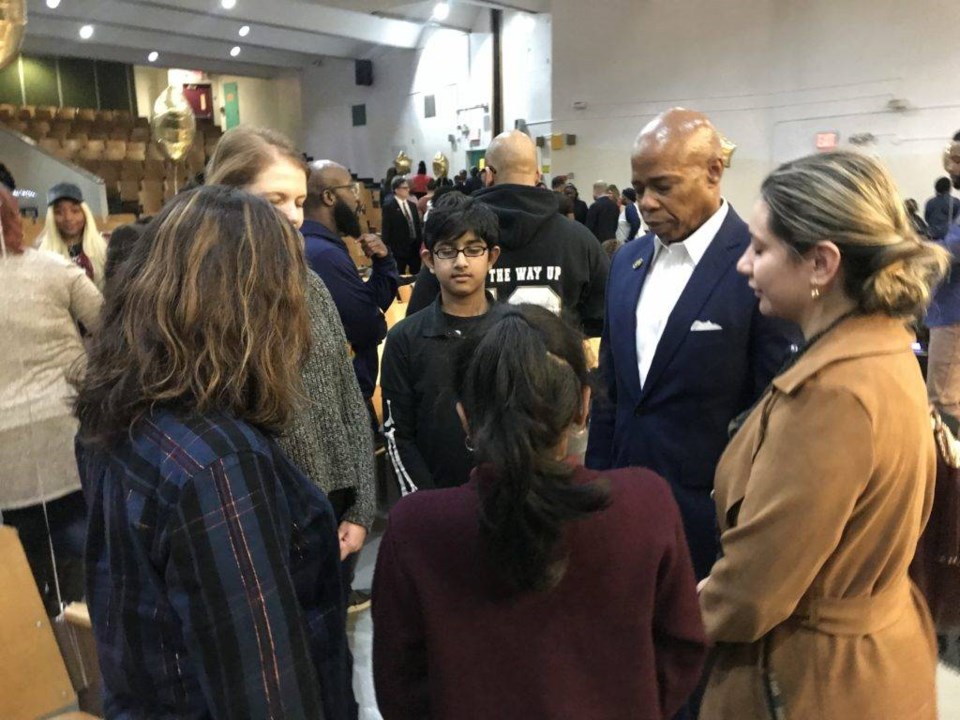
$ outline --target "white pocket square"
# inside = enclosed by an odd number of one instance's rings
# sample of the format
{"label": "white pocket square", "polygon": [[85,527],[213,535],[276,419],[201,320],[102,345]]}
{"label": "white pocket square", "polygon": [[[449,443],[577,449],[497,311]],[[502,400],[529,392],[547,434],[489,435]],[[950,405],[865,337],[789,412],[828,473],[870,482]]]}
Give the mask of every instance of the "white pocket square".
{"label": "white pocket square", "polygon": [[711,321],[707,321],[695,320],[691,326],[690,330],[691,332],[706,331],[718,331],[723,330],[721,326]]}

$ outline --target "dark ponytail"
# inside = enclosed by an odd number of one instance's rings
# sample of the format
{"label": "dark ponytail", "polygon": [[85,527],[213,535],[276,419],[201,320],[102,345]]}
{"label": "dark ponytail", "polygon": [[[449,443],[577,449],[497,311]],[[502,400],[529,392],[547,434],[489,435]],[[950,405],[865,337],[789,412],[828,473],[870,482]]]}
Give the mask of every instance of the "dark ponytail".
{"label": "dark ponytail", "polygon": [[572,485],[573,468],[554,456],[565,431],[582,412],[582,388],[588,384],[587,364],[581,335],[555,315],[536,305],[497,306],[490,312],[484,330],[467,339],[460,347],[456,368],[456,389],[468,419],[477,465],[492,469],[493,481],[480,483],[480,537],[484,554],[511,590],[518,592],[547,589],[557,584],[565,572],[566,559],[559,546],[564,523],[603,509],[609,501],[606,489],[598,485]]}

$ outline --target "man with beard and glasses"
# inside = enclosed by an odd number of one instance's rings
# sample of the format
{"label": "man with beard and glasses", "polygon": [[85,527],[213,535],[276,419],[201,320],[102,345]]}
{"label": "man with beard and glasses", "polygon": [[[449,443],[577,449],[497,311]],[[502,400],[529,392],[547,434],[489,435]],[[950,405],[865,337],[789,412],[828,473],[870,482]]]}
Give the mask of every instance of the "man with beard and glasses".
{"label": "man with beard and glasses", "polygon": [[[399,278],[396,261],[384,243],[376,234],[362,234],[358,216],[360,187],[344,166],[328,160],[319,160],[310,165],[307,196],[304,206],[304,220],[301,230],[305,240],[305,253],[308,264],[321,278],[329,290],[339,313],[353,356],[353,365],[363,397],[373,418],[371,401],[378,374],[378,347],[385,337],[387,330],[384,313],[396,296]],[[372,271],[368,282],[362,280],[346,246],[344,237],[356,238],[365,254],[372,259]]]}
{"label": "man with beard and glasses", "polygon": [[[960,258],[960,226],[952,218],[948,223],[944,237],[934,240],[952,253],[954,270],[938,289],[926,315],[925,324],[930,330],[928,353],[927,386],[929,400],[941,412],[955,421],[960,418],[960,338],[960,273],[954,271]],[[954,189],[960,189],[960,132],[956,132],[943,155],[943,164]]]}

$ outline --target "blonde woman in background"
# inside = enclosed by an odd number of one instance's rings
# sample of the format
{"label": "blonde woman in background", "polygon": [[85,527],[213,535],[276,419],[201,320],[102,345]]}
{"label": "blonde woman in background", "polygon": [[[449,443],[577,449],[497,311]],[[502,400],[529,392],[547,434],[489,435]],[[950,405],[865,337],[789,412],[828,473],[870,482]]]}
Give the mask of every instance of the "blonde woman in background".
{"label": "blonde woman in background", "polygon": [[107,245],[97,228],[96,221],[89,207],[83,199],[81,190],[75,184],[61,183],[52,187],[47,194],[48,209],[44,229],[38,239],[39,249],[49,251],[70,259],[85,270],[87,275],[102,292],[103,287]]}
{"label": "blonde woman in background", "polygon": [[928,305],[932,289],[949,266],[945,251],[916,237],[889,173],[875,160],[849,151],[806,157],[781,166],[765,180],[750,225],[752,242],[737,264],[758,296],[761,313],[798,323],[806,340],[789,367],[780,372],[740,426],[718,465],[714,490],[723,553],[701,585],[700,603],[708,635],[716,644],[715,657],[700,715],[701,720],[756,718],[856,718],[860,720],[936,720],[936,644],[929,611],[907,571],[930,511],[936,472],[936,456],[923,377],[911,347],[914,336],[907,323]]}

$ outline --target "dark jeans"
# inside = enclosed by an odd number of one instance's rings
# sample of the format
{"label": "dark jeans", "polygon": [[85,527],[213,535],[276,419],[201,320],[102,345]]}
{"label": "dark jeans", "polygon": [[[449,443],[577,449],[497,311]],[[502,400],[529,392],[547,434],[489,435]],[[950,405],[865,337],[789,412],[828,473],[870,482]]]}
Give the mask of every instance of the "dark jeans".
{"label": "dark jeans", "polygon": [[[65,603],[82,600],[84,596],[84,570],[83,559],[85,543],[87,519],[86,507],[82,492],[78,491],[46,504],[49,525],[62,599]],[[3,522],[17,530],[43,601],[49,616],[56,616],[59,611],[47,526],[44,516],[42,503],[15,510],[3,511]]]}

